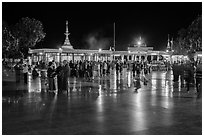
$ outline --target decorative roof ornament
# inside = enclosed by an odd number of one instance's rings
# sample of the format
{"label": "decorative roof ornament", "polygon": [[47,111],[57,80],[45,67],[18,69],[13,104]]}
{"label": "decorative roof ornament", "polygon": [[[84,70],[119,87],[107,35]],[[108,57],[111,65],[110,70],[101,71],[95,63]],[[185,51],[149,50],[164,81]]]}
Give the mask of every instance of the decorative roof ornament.
{"label": "decorative roof ornament", "polygon": [[167,46],[167,50],[170,50],[171,48],[170,40],[169,37],[169,33],[168,35],[168,39]]}
{"label": "decorative roof ornament", "polygon": [[66,48],[70,49],[73,49],[73,46],[70,44],[69,37],[68,37],[70,33],[69,34],[68,27],[68,21],[66,21],[66,32],[64,33],[66,37],[64,43],[62,47],[64,49],[68,49]]}

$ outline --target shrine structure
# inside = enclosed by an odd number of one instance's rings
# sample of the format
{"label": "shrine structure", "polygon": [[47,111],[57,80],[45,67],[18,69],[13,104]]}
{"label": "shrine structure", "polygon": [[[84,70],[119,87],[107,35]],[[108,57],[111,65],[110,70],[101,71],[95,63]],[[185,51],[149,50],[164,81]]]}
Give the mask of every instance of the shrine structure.
{"label": "shrine structure", "polygon": [[[70,34],[68,28],[68,21],[66,21],[66,25],[65,38],[64,44],[58,49],[50,49],[46,48],[40,49],[29,49],[30,59],[34,62],[42,61],[47,62],[54,60],[57,62],[61,62],[64,60],[70,61],[70,60],[74,61],[81,60],[86,60],[103,61],[108,60],[137,61],[146,61],[146,60],[150,61],[154,60],[159,61],[165,58],[169,60],[169,53],[165,51],[155,51],[154,52],[153,47],[148,47],[143,39],[140,36],[137,41],[133,46],[129,46],[127,51],[118,51],[112,50],[112,48],[109,49],[111,50],[106,50],[100,49],[96,50],[80,49],[74,49],[70,42],[69,37]],[[167,49],[170,48],[168,44],[169,44],[169,39],[168,37]]]}

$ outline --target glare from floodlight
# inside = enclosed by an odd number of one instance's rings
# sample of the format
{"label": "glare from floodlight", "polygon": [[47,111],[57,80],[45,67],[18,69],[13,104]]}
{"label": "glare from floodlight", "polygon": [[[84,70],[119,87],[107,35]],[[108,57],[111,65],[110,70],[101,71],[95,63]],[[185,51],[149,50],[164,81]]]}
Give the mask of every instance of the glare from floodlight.
{"label": "glare from floodlight", "polygon": [[100,52],[103,50],[100,48],[99,51]]}
{"label": "glare from floodlight", "polygon": [[137,44],[140,45],[141,45],[141,41],[138,41]]}

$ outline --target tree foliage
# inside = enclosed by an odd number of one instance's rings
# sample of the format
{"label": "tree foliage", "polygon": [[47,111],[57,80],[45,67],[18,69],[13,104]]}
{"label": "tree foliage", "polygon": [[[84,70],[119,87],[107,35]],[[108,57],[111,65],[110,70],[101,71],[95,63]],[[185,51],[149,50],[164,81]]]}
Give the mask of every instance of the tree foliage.
{"label": "tree foliage", "polygon": [[31,19],[27,17],[25,18],[23,18],[15,25],[14,30],[14,35],[17,40],[19,48],[19,50],[23,53],[26,58],[28,54],[28,49],[33,47],[39,42],[43,40],[46,34],[43,31],[43,26],[41,22],[33,18]]}
{"label": "tree foliage", "polygon": [[[3,55],[7,57],[9,57],[13,56],[14,58],[16,57],[20,58],[22,54],[25,58],[27,57],[29,48],[35,47],[37,43],[43,40],[46,34],[43,31],[43,26],[41,22],[33,18],[31,19],[27,17],[25,18],[21,18],[18,23],[17,23],[13,26],[10,27],[5,23],[2,24],[2,31],[3,36],[2,37],[3,51]],[[14,54],[13,52],[14,50]]]}
{"label": "tree foliage", "polygon": [[178,35],[174,43],[174,49],[175,53],[173,54],[178,54],[189,55],[189,56],[197,51],[202,51],[202,18],[203,17],[199,16],[185,29],[183,28],[178,31]]}
{"label": "tree foliage", "polygon": [[18,47],[16,46],[17,44],[16,38],[15,38],[11,32],[11,31],[8,25],[4,20],[2,23],[2,52],[3,58],[21,58],[22,56],[22,55],[19,51]]}

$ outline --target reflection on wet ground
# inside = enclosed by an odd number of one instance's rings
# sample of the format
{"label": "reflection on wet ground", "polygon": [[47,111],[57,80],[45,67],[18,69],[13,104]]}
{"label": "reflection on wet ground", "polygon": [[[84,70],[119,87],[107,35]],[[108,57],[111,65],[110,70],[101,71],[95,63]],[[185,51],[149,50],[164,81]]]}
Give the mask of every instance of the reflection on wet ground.
{"label": "reflection on wet ground", "polygon": [[69,90],[57,95],[51,92],[47,92],[46,81],[47,80],[38,78],[33,80],[30,76],[27,86],[21,83],[12,85],[18,90],[11,91],[11,85],[7,85],[3,83],[2,112],[3,121],[2,128],[3,134],[104,134],[116,134],[114,135],[123,134],[201,134],[202,103],[201,100],[196,100],[196,96],[194,87],[188,92],[181,86],[180,82],[175,83],[172,81],[173,77],[171,71],[167,72],[153,72],[146,77],[150,80],[146,86],[141,80],[141,87],[136,93],[134,85],[132,73],[128,71],[116,76],[116,71],[111,71],[110,76],[96,77],[91,81],[81,78],[69,78],[68,86]]}

